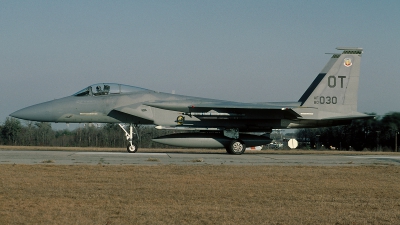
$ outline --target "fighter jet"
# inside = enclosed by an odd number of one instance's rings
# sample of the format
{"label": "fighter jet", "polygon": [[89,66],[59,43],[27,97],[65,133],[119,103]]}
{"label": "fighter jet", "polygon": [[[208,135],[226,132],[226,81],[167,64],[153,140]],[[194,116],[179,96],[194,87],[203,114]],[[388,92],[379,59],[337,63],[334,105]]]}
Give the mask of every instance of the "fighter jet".
{"label": "fighter jet", "polygon": [[[71,96],[42,103],[24,108],[13,113],[9,116],[27,120],[47,122],[84,123],[119,123],[125,134],[128,141],[127,149],[131,154],[139,150],[133,130],[137,124],[144,124],[155,125],[155,129],[171,129],[179,131],[189,131],[154,138],[153,141],[169,145],[188,147],[225,148],[228,153],[240,155],[244,152],[247,146],[255,146],[269,144],[271,140],[268,135],[254,135],[255,132],[269,134],[273,129],[322,127],[349,124],[353,119],[368,119],[372,116],[357,112],[357,98],[362,48],[346,47],[337,47],[342,53],[334,53],[326,65],[297,102],[275,102],[245,103],[186,96],[159,92],[132,86],[110,83],[100,83],[89,86]],[[125,129],[122,124],[129,124],[129,129]]]}

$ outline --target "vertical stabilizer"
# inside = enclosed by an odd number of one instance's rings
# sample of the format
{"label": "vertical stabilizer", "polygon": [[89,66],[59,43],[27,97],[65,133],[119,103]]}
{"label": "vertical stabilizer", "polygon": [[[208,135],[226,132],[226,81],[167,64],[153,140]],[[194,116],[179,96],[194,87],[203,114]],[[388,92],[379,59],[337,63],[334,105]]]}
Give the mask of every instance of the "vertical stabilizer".
{"label": "vertical stabilizer", "polygon": [[302,107],[309,107],[318,109],[318,111],[322,111],[343,114],[352,114],[353,112],[357,112],[357,100],[361,57],[363,48],[343,47],[338,47],[337,50],[342,50],[342,54],[333,54],[330,60],[299,100]]}

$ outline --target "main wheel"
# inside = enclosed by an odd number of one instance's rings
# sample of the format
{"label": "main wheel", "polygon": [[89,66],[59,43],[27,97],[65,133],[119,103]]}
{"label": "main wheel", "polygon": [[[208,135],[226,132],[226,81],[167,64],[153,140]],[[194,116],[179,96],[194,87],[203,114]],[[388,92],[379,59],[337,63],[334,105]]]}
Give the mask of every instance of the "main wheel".
{"label": "main wheel", "polygon": [[246,146],[242,141],[238,140],[232,140],[229,145],[227,149],[226,149],[229,154],[233,154],[238,155],[243,154],[246,148]]}
{"label": "main wheel", "polygon": [[226,148],[226,152],[229,154],[233,154],[232,150],[231,150],[230,146],[227,146]]}
{"label": "main wheel", "polygon": [[129,153],[133,153],[137,152],[138,148],[136,143],[132,143],[132,144],[133,145],[129,144],[128,143],[127,150]]}

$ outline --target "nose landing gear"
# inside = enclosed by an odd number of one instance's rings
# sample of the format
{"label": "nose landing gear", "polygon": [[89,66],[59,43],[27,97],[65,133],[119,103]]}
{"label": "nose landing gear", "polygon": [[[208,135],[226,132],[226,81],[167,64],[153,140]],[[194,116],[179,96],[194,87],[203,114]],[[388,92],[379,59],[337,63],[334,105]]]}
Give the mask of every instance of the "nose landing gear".
{"label": "nose landing gear", "polygon": [[[134,135],[133,131],[133,127],[135,130],[137,135],[138,133],[136,129],[136,126],[132,124],[129,125],[129,132],[125,129],[123,125],[119,124],[119,125],[121,128],[125,133],[126,138],[129,143],[127,146],[127,150],[129,153],[133,153],[137,152],[138,148],[138,143],[133,140],[133,135]],[[139,135],[138,138],[139,140]]]}

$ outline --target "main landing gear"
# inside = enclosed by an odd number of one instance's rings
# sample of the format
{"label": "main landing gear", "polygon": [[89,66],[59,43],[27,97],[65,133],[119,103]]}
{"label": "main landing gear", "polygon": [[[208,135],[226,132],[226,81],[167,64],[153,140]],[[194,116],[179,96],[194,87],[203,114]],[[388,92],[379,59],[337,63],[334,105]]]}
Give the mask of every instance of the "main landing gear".
{"label": "main landing gear", "polygon": [[246,146],[244,142],[239,139],[239,129],[235,128],[231,129],[227,129],[223,131],[224,136],[234,139],[226,146],[226,149],[227,153],[232,154],[239,155],[243,154],[246,148]]}
{"label": "main landing gear", "polygon": [[246,145],[241,140],[235,139],[236,140],[232,140],[226,148],[227,153],[236,155],[240,155],[243,154],[246,148]]}
{"label": "main landing gear", "polygon": [[[138,143],[133,140],[133,135],[134,135],[133,131],[133,127],[135,130],[137,135],[138,133],[136,129],[136,128],[137,127],[132,124],[129,125],[129,132],[125,129],[123,125],[119,124],[119,125],[121,128],[125,133],[126,138],[129,143],[127,146],[127,150],[129,153],[133,153],[137,152],[138,148]],[[139,139],[139,136],[138,137]]]}

